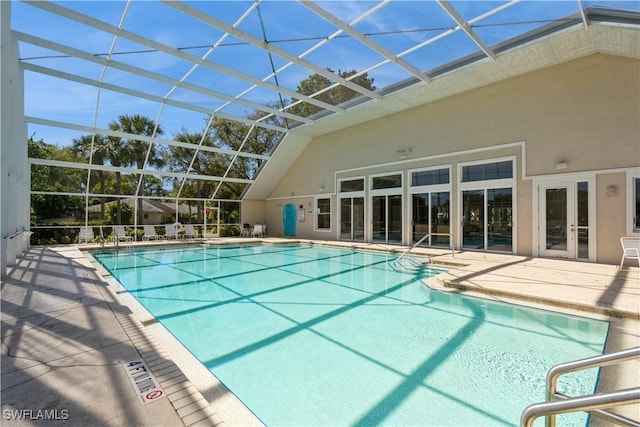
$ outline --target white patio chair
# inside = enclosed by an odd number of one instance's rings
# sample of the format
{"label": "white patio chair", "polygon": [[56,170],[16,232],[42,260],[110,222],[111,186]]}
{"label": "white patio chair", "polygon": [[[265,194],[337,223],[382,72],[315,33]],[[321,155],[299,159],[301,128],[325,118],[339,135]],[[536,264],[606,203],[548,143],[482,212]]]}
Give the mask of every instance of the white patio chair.
{"label": "white patio chair", "polygon": [[623,251],[623,253],[619,269],[622,269],[624,262],[625,258],[629,258],[634,259],[638,261],[638,265],[640,266],[640,236],[634,236],[632,237],[621,237],[620,240]]}
{"label": "white patio chair", "polygon": [[186,238],[197,238],[198,234],[192,224],[185,224],[184,227],[184,233],[183,237]]}
{"label": "white patio chair", "polygon": [[161,236],[157,235],[155,230],[155,226],[151,225],[143,225],[144,231],[143,241],[144,240],[148,240],[146,241],[153,240],[157,240],[161,239]]}
{"label": "white patio chair", "polygon": [[88,226],[86,227],[82,226],[81,225],[78,239],[79,243],[86,242],[92,242],[95,237],[93,229],[93,227]]}
{"label": "white patio chair", "polygon": [[246,223],[242,225],[240,233],[240,237],[250,237],[252,230],[251,225]]}
{"label": "white patio chair", "polygon": [[266,227],[264,224],[255,224],[253,230],[251,234],[251,237],[265,237],[265,233]]}
{"label": "white patio chair", "polygon": [[125,228],[124,226],[120,225],[116,225],[113,227],[114,237],[117,241],[133,242],[133,236],[126,235]]}

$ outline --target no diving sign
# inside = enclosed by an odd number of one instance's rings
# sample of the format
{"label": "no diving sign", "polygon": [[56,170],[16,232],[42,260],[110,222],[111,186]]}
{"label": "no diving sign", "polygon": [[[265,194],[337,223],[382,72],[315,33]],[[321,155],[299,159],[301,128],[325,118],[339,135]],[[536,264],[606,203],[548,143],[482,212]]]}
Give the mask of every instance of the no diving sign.
{"label": "no diving sign", "polygon": [[136,392],[139,396],[143,405],[157,400],[163,397],[165,394],[148,367],[142,359],[123,363],[122,364]]}

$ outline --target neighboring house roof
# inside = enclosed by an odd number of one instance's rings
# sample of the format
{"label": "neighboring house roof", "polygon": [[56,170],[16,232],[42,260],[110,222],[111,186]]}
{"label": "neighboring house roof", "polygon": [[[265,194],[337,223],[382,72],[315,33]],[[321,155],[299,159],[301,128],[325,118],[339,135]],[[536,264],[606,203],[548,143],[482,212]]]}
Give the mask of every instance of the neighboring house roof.
{"label": "neighboring house roof", "polygon": [[[142,199],[142,209],[144,213],[161,213],[167,215],[175,215],[175,203],[160,202],[152,199]],[[189,205],[181,203],[178,206],[179,213],[189,213]],[[91,212],[101,212],[101,206],[99,204],[89,206],[88,211]],[[135,206],[135,198],[122,199],[122,202]],[[104,204],[107,205],[116,204],[115,200]],[[192,207],[190,212],[195,212],[196,208]]]}

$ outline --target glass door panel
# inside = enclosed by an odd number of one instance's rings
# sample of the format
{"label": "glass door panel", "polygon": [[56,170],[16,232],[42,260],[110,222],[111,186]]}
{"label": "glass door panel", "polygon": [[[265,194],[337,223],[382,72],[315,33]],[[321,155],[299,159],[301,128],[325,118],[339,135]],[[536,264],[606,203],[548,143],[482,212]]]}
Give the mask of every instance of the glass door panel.
{"label": "glass door panel", "polygon": [[568,199],[568,188],[545,188],[545,204],[546,208],[544,213],[545,217],[545,249],[548,251],[559,251],[566,252],[569,246],[568,241],[567,227],[568,221],[567,203]]}
{"label": "glass door panel", "polygon": [[379,242],[402,243],[402,195],[383,195],[381,196],[372,196],[371,200],[372,210],[372,241]]}
{"label": "glass door panel", "polygon": [[[450,193],[448,192],[436,192],[431,194],[431,227],[430,232],[439,234],[450,233],[450,218],[449,214],[450,204]],[[431,237],[431,245],[450,247],[450,240],[449,236],[436,235]]]}
{"label": "glass door panel", "polygon": [[364,201],[364,197],[354,197],[353,200],[353,240],[364,241],[364,230],[365,216]]}
{"label": "glass door panel", "polygon": [[352,229],[353,225],[352,210],[352,198],[341,198],[340,201],[340,239],[349,240],[353,240],[353,236]]}
{"label": "glass door panel", "polygon": [[386,196],[374,196],[371,198],[372,202],[372,241],[381,241],[386,242],[387,238],[387,215]]}
{"label": "glass door panel", "polygon": [[345,240],[364,240],[364,197],[355,197],[351,198],[340,198],[340,239]]}
{"label": "glass door panel", "polygon": [[387,226],[388,230],[387,241],[393,243],[402,243],[402,195],[389,195],[387,198],[388,222]]}
{"label": "glass door panel", "polygon": [[500,189],[487,189],[487,249],[498,251],[512,251],[512,226],[513,222],[512,195],[512,188],[502,188]]}
{"label": "glass door panel", "polygon": [[[413,194],[412,197],[412,242],[415,243],[423,237],[429,232],[429,193],[424,193],[422,194]],[[427,245],[427,241],[422,244]]]}
{"label": "glass door panel", "polygon": [[589,259],[589,213],[588,182],[578,182],[577,185],[577,258],[582,259]]}
{"label": "glass door panel", "polygon": [[467,191],[463,191],[463,217],[462,244],[464,248],[480,249],[484,249],[484,190],[471,190]]}

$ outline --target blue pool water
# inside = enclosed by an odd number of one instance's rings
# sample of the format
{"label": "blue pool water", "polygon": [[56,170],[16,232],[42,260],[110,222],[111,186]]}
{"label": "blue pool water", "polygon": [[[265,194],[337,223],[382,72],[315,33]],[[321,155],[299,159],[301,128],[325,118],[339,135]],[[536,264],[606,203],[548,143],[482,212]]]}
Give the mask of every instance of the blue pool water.
{"label": "blue pool water", "polygon": [[[544,399],[546,371],[556,364],[602,353],[608,328],[607,322],[431,290],[420,281],[443,270],[428,267],[415,271],[396,271],[390,261],[397,255],[346,250],[318,246],[268,245],[218,248],[208,246],[130,249],[92,254],[161,323],[267,425],[365,425],[490,426],[517,425],[524,407]],[[560,391],[573,395],[593,392],[598,371],[592,370],[565,376],[560,383]],[[577,415],[562,417],[560,425],[584,426],[586,417]]]}

